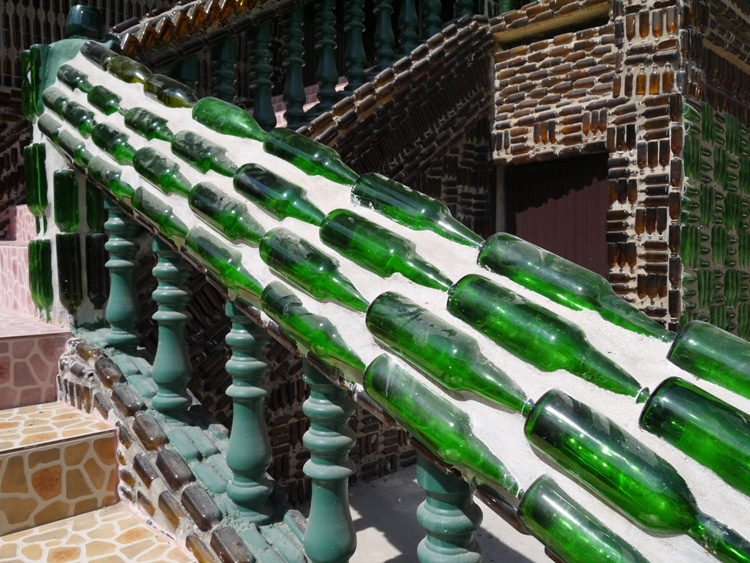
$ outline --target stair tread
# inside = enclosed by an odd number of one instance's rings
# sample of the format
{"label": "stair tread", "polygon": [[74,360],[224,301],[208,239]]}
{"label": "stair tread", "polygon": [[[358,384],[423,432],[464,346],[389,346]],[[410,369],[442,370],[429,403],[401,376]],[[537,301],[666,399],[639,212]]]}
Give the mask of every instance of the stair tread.
{"label": "stair tread", "polygon": [[59,402],[13,408],[0,411],[0,452],[21,448],[28,448],[39,444],[80,437],[114,430],[112,426],[106,422],[94,418],[68,405]]}
{"label": "stair tread", "polygon": [[121,502],[115,505],[0,537],[0,562],[29,562],[54,561],[60,563],[86,561],[90,563],[161,563],[167,561],[171,563],[191,562],[195,560],[172,540],[149,526],[136,516]]}

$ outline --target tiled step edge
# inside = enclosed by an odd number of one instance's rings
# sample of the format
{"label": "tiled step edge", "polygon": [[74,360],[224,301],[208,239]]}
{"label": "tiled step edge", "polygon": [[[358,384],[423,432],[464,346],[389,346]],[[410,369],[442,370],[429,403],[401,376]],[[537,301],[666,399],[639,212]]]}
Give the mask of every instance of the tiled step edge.
{"label": "tiled step edge", "polygon": [[255,560],[306,561],[297,524],[304,522],[304,517],[287,508],[279,491],[272,493],[273,523],[259,527],[244,520],[225,492],[232,474],[225,460],[229,440],[227,428],[205,415],[199,404],[193,404],[184,421],[164,416],[148,407],[156,391],[148,362],[142,359],[118,354],[110,357],[99,347],[84,339],[87,334],[96,342],[98,336],[80,331],[69,343],[69,351],[61,359],[60,389],[65,401],[85,411],[97,413],[118,427],[119,496],[147,520],[183,545],[200,561],[221,561],[226,562]]}
{"label": "tiled step edge", "polygon": [[115,457],[116,441],[114,428],[103,422],[94,419],[64,404],[51,403],[0,411],[0,536],[38,526],[114,504],[117,500],[116,486],[117,474]]}

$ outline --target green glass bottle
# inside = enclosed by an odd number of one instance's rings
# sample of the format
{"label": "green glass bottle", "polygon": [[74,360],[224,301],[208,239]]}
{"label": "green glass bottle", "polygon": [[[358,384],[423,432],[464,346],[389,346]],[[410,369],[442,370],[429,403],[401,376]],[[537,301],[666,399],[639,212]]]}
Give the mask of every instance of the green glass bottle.
{"label": "green glass bottle", "polygon": [[105,248],[108,237],[105,233],[99,232],[87,233],[85,243],[86,265],[87,296],[96,309],[101,310],[109,297],[109,276],[105,265],[108,260],[108,254]]}
{"label": "green glass bottle", "polygon": [[342,209],[331,212],[325,219],[321,225],[319,236],[324,243],[361,266],[383,277],[389,277],[397,272],[417,284],[440,290],[448,290],[453,282],[418,255],[412,242],[350,211]]}
{"label": "green glass bottle", "polygon": [[263,310],[271,318],[300,346],[302,352],[308,351],[324,363],[340,371],[347,380],[360,382],[365,365],[356,353],[346,342],[328,318],[314,314],[307,310],[299,297],[280,282],[271,282],[264,290],[261,299]]}
{"label": "green glass bottle", "polygon": [[116,94],[102,85],[96,85],[91,88],[87,95],[87,101],[93,106],[106,115],[111,115],[119,110],[121,98]]}
{"label": "green glass bottle", "polygon": [[59,296],[60,303],[72,314],[76,311],[83,301],[83,292],[82,277],[83,265],[81,257],[81,246],[80,235],[73,233],[62,233],[56,235],[56,244]]}
{"label": "green glass bottle", "polygon": [[205,97],[198,100],[192,108],[192,116],[194,120],[217,132],[238,137],[251,139],[262,142],[266,139],[267,134],[247,111],[237,106],[214,97]]}
{"label": "green glass bottle", "polygon": [[68,233],[74,232],[78,229],[80,218],[78,181],[76,172],[71,169],[65,169],[61,170],[56,170],[53,174],[53,191],[54,213],[54,221],[60,231]]}
{"label": "green glass bottle", "polygon": [[96,41],[86,41],[81,47],[80,52],[89,60],[99,66],[102,70],[106,70],[109,63],[112,59],[118,56],[115,52],[108,48],[103,44]]}
{"label": "green glass bottle", "polygon": [[29,49],[23,49],[20,56],[21,64],[21,75],[22,79],[21,86],[21,110],[27,121],[32,122],[35,116],[36,111],[34,98],[36,97],[35,89],[32,85],[32,80],[31,53]]}
{"label": "green glass bottle", "polygon": [[226,156],[226,149],[210,141],[191,131],[186,130],[177,133],[174,137],[171,144],[172,152],[185,160],[204,173],[211,170],[228,177],[233,177],[237,169],[237,165]]}
{"label": "green glass bottle", "polygon": [[574,310],[592,309],[609,322],[640,334],[649,335],[664,341],[672,341],[674,335],[630,305],[614,293],[609,283],[601,276],[508,233],[498,233],[488,239],[481,248],[477,261],[480,266],[507,277],[525,287],[543,295],[556,302]]}
{"label": "green glass bottle", "polygon": [[652,394],[643,409],[640,419],[640,427],[664,439],[700,463],[713,471],[733,487],[750,496],[750,432],[750,416],[692,384],[681,379],[673,377],[664,381]]}
{"label": "green glass bottle", "polygon": [[187,197],[191,189],[190,182],[180,173],[178,164],[172,160],[164,156],[154,149],[150,147],[144,147],[136,151],[133,160],[133,165],[136,171],[148,180],[166,194],[176,193]]}
{"label": "green glass bottle", "polygon": [[141,186],[136,189],[132,198],[132,204],[135,209],[153,225],[155,226],[162,235],[173,242],[178,248],[183,245],[188,232],[188,228],[180,218],[175,215],[172,207],[162,201],[157,197]]}
{"label": "green glass bottle", "polygon": [[84,73],[68,64],[63,64],[58,69],[57,74],[57,78],[72,90],[79,89],[84,93],[88,93],[92,87],[90,82],[88,80],[88,76]]}
{"label": "green glass bottle", "polygon": [[319,227],[325,215],[316,206],[307,200],[304,190],[300,187],[278,176],[272,172],[256,164],[241,165],[234,176],[234,186],[236,191],[244,196],[281,221],[287,217],[293,217]]}
{"label": "green glass bottle", "polygon": [[48,322],[50,317],[50,308],[53,302],[54,297],[52,279],[52,262],[51,241],[47,239],[36,239],[29,242],[28,250],[29,254],[29,276],[32,299],[36,307],[47,312],[47,316]]}
{"label": "green glass bottle", "polygon": [[351,282],[339,272],[339,263],[325,254],[308,242],[286,229],[280,227],[267,232],[260,244],[260,254],[263,260],[270,268],[295,285],[319,300],[331,300],[361,312],[366,312],[368,303]]}
{"label": "green glass bottle", "polygon": [[72,125],[85,137],[89,137],[96,123],[94,114],[84,106],[74,101],[69,100],[62,108],[62,116],[66,121]]}
{"label": "green glass bottle", "polygon": [[44,143],[34,143],[24,147],[24,163],[27,206],[29,210],[35,217],[37,234],[43,231],[39,227],[43,227],[46,232],[46,211],[48,204],[48,189],[46,171],[46,149]]}
{"label": "green glass bottle", "polygon": [[534,482],[524,493],[518,508],[519,518],[529,531],[534,536],[561,560],[567,563],[649,563],[635,548],[614,533],[563,491],[550,477],[543,475]]}
{"label": "green glass bottle", "polygon": [[92,140],[96,146],[104,150],[114,158],[119,164],[132,164],[135,153],[135,148],[128,143],[128,135],[120,131],[116,128],[106,123],[99,123],[92,129]]}
{"label": "green glass bottle", "polygon": [[546,372],[562,369],[613,392],[638,397],[640,401],[645,400],[648,394],[637,381],[615,363],[592,346],[581,329],[544,308],[529,302],[519,295],[494,283],[482,276],[470,274],[458,281],[450,290],[447,307],[448,311],[520,358]]}
{"label": "green glass bottle", "polygon": [[49,112],[46,112],[40,116],[37,122],[37,125],[40,131],[44,134],[52,141],[56,143],[58,142],[59,135],[62,125],[50,115]]}
{"label": "green glass bottle", "polygon": [[138,134],[148,140],[159,139],[170,143],[174,136],[167,124],[167,120],[143,108],[136,107],[129,110],[125,113],[124,119],[126,126],[133,130]]}
{"label": "green glass bottle", "polygon": [[201,263],[213,277],[219,280],[227,290],[228,295],[231,300],[240,300],[254,306],[258,306],[263,287],[243,266],[240,252],[230,247],[201,227],[194,227],[188,232],[185,242],[186,251]]}
{"label": "green glass bottle", "polygon": [[145,85],[146,81],[152,76],[152,72],[148,67],[129,58],[121,55],[116,55],[108,60],[106,70],[124,82],[133,83],[140,83]]}
{"label": "green glass bottle", "polygon": [[42,93],[45,88],[44,83],[46,71],[48,54],[50,49],[50,45],[38,44],[30,46],[28,63],[29,73],[29,80],[27,92],[28,96],[26,103],[27,109],[30,113],[25,114],[28,120],[32,121],[35,116],[41,114],[43,110],[43,106]]}
{"label": "green glass bottle", "polygon": [[99,189],[95,183],[86,177],[86,194],[85,198],[86,204],[86,220],[88,228],[94,232],[104,232],[104,224],[107,219],[107,213],[104,207],[104,195],[101,189]]}
{"label": "green glass bottle", "polygon": [[58,135],[57,143],[63,151],[71,158],[74,163],[83,168],[88,167],[93,157],[91,153],[87,148],[85,142],[67,130],[61,130]]}
{"label": "green glass bottle", "polygon": [[198,101],[198,97],[194,90],[174,79],[162,74],[153,74],[147,78],[144,84],[144,91],[153,96],[163,104],[168,107],[174,108],[187,107],[191,107]]}
{"label": "green glass bottle", "polygon": [[265,234],[265,230],[249,213],[245,205],[227,195],[217,187],[207,182],[200,182],[193,187],[188,197],[189,205],[194,212],[233,243],[243,242],[258,245]]}
{"label": "green glass bottle", "polygon": [[750,343],[706,322],[694,320],[686,324],[672,345],[667,358],[674,364],[699,378],[716,384],[750,399]]}
{"label": "green glass bottle", "polygon": [[414,365],[449,390],[469,395],[473,398],[483,398],[495,405],[499,404],[525,415],[529,410],[532,403],[518,386],[500,369],[485,358],[473,338],[405,297],[392,292],[387,292],[380,295],[371,303],[366,316],[367,327],[374,336],[391,350]]}
{"label": "green glass bottle", "polygon": [[63,111],[65,107],[69,102],[69,99],[62,90],[55,87],[51,87],[44,90],[42,94],[42,100],[44,105],[61,117],[63,117]]}
{"label": "green glass bottle", "polygon": [[551,390],[541,397],[527,418],[525,429],[527,438],[535,450],[558,465],[573,479],[607,501],[614,508],[649,532],[659,534],[687,534],[721,561],[750,562],[750,543],[728,527],[699,511],[693,496],[684,480],[672,466],[607,418],[584,404],[557,390]]}
{"label": "green glass bottle", "polygon": [[483,241],[481,237],[452,217],[448,208],[441,202],[376,173],[367,173],[358,178],[354,184],[351,193],[352,200],[361,206],[371,207],[381,214],[402,225],[414,230],[430,230],[445,238],[466,246],[479,247]]}
{"label": "green glass bottle", "polygon": [[264,142],[264,150],[268,153],[283,159],[310,175],[317,175],[322,176],[334,182],[349,185],[353,184],[359,175],[343,163],[336,151],[286,128],[278,128],[269,131]]}
{"label": "green glass bottle", "polygon": [[445,462],[465,468],[471,472],[478,482],[506,491],[515,497],[519,491],[518,483],[506,467],[473,432],[469,417],[453,403],[431,390],[387,355],[383,354],[374,360],[367,368],[364,375],[364,386],[369,396],[422,444]]}
{"label": "green glass bottle", "polygon": [[90,162],[88,168],[89,177],[96,182],[108,190],[120,201],[130,202],[134,193],[134,189],[127,183],[121,180],[122,170],[101,157],[93,157]]}

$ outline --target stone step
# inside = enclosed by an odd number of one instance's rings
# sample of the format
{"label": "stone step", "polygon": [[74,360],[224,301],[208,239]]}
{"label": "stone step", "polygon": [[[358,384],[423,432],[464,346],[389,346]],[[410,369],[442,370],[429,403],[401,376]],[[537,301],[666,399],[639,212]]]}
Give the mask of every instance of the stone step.
{"label": "stone step", "polygon": [[0,410],[0,536],[23,530],[111,505],[117,502],[116,430],[107,423],[96,419],[62,403],[48,403]]}
{"label": "stone step", "polygon": [[58,371],[57,361],[66,348],[66,342],[73,336],[67,328],[43,322],[36,318],[16,311],[0,310],[0,410],[54,401],[57,397],[56,375]]}
{"label": "stone step", "polygon": [[171,539],[149,526],[136,516],[122,503],[110,506],[23,531],[17,532],[0,537],[0,562],[24,563],[28,562],[87,563],[176,563],[191,562],[196,560],[183,550]]}

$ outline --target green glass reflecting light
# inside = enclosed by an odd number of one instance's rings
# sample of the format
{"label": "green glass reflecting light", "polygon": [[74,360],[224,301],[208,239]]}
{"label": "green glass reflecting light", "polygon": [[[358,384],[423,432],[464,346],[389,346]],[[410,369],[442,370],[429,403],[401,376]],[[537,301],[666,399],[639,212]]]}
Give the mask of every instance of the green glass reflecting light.
{"label": "green glass reflecting light", "polygon": [[101,85],[96,85],[87,93],[87,101],[93,106],[106,115],[110,115],[118,111],[121,99],[120,97],[110,90]]}
{"label": "green glass reflecting light", "polygon": [[174,108],[191,107],[198,101],[198,97],[194,90],[174,79],[162,74],[153,74],[147,78],[144,84],[144,91],[153,96],[163,104],[168,107]]}
{"label": "green glass reflecting light", "polygon": [[57,72],[57,78],[72,90],[79,88],[83,93],[88,93],[91,88],[91,85],[86,74],[68,64],[62,64]]}
{"label": "green glass reflecting light", "polygon": [[483,356],[476,341],[470,336],[405,297],[392,292],[385,292],[373,300],[367,312],[366,321],[367,327],[377,339],[446,388],[452,391],[463,392],[473,398],[482,397],[494,405],[502,405],[514,411],[524,414],[530,410],[531,402],[519,387],[500,369]]}
{"label": "green glass reflecting light", "polygon": [[104,232],[104,224],[107,219],[107,214],[104,205],[104,196],[102,190],[98,188],[94,182],[87,178],[86,181],[86,219],[87,225],[92,232]]}
{"label": "green glass reflecting light", "polygon": [[101,157],[93,157],[90,162],[88,169],[89,177],[96,182],[111,192],[118,200],[123,201],[130,202],[134,193],[134,189],[127,183],[121,180],[122,170]]}
{"label": "green glass reflecting light", "polygon": [[111,50],[101,43],[94,41],[86,41],[81,47],[81,52],[87,59],[96,64],[103,70],[106,70],[110,60],[118,56],[115,52]]}
{"label": "green glass reflecting light", "polygon": [[84,137],[89,137],[96,123],[94,114],[84,106],[74,101],[69,101],[62,107],[62,116],[65,120],[76,128]]}
{"label": "green glass reflecting light", "polygon": [[668,378],[656,389],[644,406],[640,419],[640,427],[664,439],[703,465],[712,470],[733,487],[750,496],[750,416],[692,384],[678,378]]}
{"label": "green glass reflecting light", "polygon": [[42,94],[42,100],[45,106],[49,108],[59,116],[63,118],[63,111],[65,107],[69,103],[69,99],[63,91],[55,87],[49,87]]}
{"label": "green glass reflecting light", "polygon": [[260,254],[265,263],[275,271],[306,292],[319,300],[330,300],[362,312],[366,311],[368,303],[349,280],[339,272],[339,263],[310,244],[285,228],[276,228],[266,234],[260,244]]}
{"label": "green glass reflecting light", "polygon": [[46,112],[40,116],[37,122],[37,125],[40,131],[46,135],[50,140],[56,143],[58,142],[59,135],[61,128],[61,124],[52,117],[48,112]]}
{"label": "green glass reflecting light", "polygon": [[56,234],[56,243],[59,295],[60,302],[69,313],[74,313],[83,302],[83,289],[82,278],[83,264],[81,254],[81,245],[80,234]]}
{"label": "green glass reflecting light", "polygon": [[357,180],[358,174],[343,163],[336,151],[299,134],[289,129],[279,128],[271,130],[264,142],[264,151],[287,161],[310,175],[317,175],[322,176],[334,182],[350,185]]}
{"label": "green glass reflecting light", "polygon": [[165,203],[142,187],[138,187],[135,192],[132,198],[132,205],[137,210],[153,225],[157,227],[158,231],[178,247],[182,246],[186,238],[188,232],[188,228],[174,212],[172,207]]}
{"label": "green glass reflecting light", "polygon": [[686,483],[673,467],[606,417],[560,391],[552,390],[543,395],[528,416],[525,427],[526,436],[534,449],[553,461],[572,478],[604,499],[614,508],[651,533],[664,534],[686,533],[722,561],[750,562],[750,543],[729,528],[700,512]]}
{"label": "green glass reflecting light", "polygon": [[233,243],[245,242],[254,245],[258,245],[265,234],[264,228],[252,217],[244,204],[232,198],[215,186],[207,182],[200,182],[193,187],[188,197],[189,205],[193,211]]}
{"label": "green glass reflecting light", "polygon": [[349,380],[360,382],[365,365],[353,349],[348,345],[328,318],[314,314],[307,310],[299,297],[280,282],[272,282],[264,290],[261,298],[263,310],[300,346],[328,365],[339,370]]}
{"label": "green glass reflecting light", "polygon": [[389,277],[397,272],[417,284],[444,291],[450,288],[452,281],[445,276],[435,267],[427,262],[416,252],[414,243],[354,213],[344,209],[331,212],[321,224],[320,239],[327,245],[361,266],[383,277]]}
{"label": "green glass reflecting light", "polygon": [[371,207],[381,214],[404,226],[416,230],[430,230],[445,238],[467,246],[478,247],[484,242],[481,237],[452,217],[447,207],[441,202],[376,173],[368,173],[358,178],[352,188],[351,197],[354,202],[367,207]]}
{"label": "green glass reflecting light", "polygon": [[682,330],[668,353],[668,359],[674,364],[699,378],[719,385],[750,399],[750,343],[708,323],[701,321],[690,321]]}
{"label": "green glass reflecting light", "polygon": [[614,293],[609,283],[599,275],[508,233],[498,233],[487,239],[481,249],[477,261],[479,265],[508,278],[554,301],[574,310],[593,309],[609,322],[638,333],[655,337],[665,341],[672,341],[674,335],[630,305]]}
{"label": "green glass reflecting light", "polygon": [[130,164],[133,162],[135,151],[134,147],[128,143],[128,135],[120,131],[116,128],[106,123],[99,123],[92,129],[92,140],[96,146],[104,150],[113,157],[119,164]]}
{"label": "green glass reflecting light", "polygon": [[638,551],[609,529],[569,496],[549,477],[545,475],[536,480],[524,493],[518,508],[519,517],[528,530],[559,558],[567,563],[649,563]]}
{"label": "green glass reflecting light", "polygon": [[50,308],[53,302],[52,263],[51,241],[47,239],[37,239],[29,242],[28,248],[29,256],[29,280],[32,298],[33,302],[38,309],[46,311],[48,321],[50,316]]}
{"label": "green glass reflecting light", "polygon": [[443,461],[466,468],[475,476],[477,481],[500,488],[514,496],[518,495],[519,487],[515,479],[505,466],[473,432],[468,415],[453,404],[423,384],[386,355],[381,355],[367,367],[364,377],[364,385],[367,392],[387,413]]}
{"label": "green glass reflecting light", "polygon": [[37,233],[41,232],[40,226],[46,231],[46,211],[48,204],[48,189],[46,171],[46,149],[44,143],[35,143],[29,145],[24,148],[24,164],[26,191],[27,206],[30,212],[35,216]]}
{"label": "green glass reflecting light", "polygon": [[185,160],[204,173],[211,170],[228,177],[233,177],[238,167],[226,155],[226,149],[190,131],[185,130],[175,134],[171,144],[172,152]]}
{"label": "green glass reflecting light", "polygon": [[113,57],[109,58],[106,70],[124,82],[145,84],[147,80],[152,74],[151,70],[146,66],[122,55],[116,55]]}
{"label": "green glass reflecting light", "polygon": [[236,191],[246,197],[279,220],[289,217],[293,217],[319,227],[325,215],[318,208],[307,200],[304,189],[278,176],[272,172],[256,164],[246,164],[238,169],[234,177],[234,186]]}
{"label": "green glass reflecting light", "polygon": [[136,107],[129,110],[125,113],[124,119],[126,126],[148,140],[159,139],[170,143],[174,136],[167,125],[167,120],[143,108]]}
{"label": "green glass reflecting light", "polygon": [[76,136],[68,130],[61,130],[58,135],[57,142],[62,150],[71,158],[74,163],[83,168],[88,167],[93,157],[89,150],[88,150],[84,141]]}
{"label": "green glass reflecting light", "polygon": [[[447,307],[449,312],[525,361],[546,372],[564,369],[605,389],[630,396],[638,396],[641,390],[640,384],[619,366],[592,346],[580,328],[542,307],[529,302],[519,295],[492,282],[484,277],[471,274],[464,277],[451,288]],[[647,392],[640,396],[645,400]]]}
{"label": "green glass reflecting light", "polygon": [[69,169],[57,170],[53,173],[53,185],[54,219],[55,223],[62,232],[75,232],[78,227],[80,219],[78,182],[76,171]]}
{"label": "green glass reflecting light", "polygon": [[193,119],[215,131],[223,134],[260,141],[265,140],[267,134],[258,124],[252,116],[244,109],[214,97],[204,97],[197,101],[191,110]]}
{"label": "green glass reflecting light", "polygon": [[228,295],[231,300],[238,300],[258,306],[263,287],[243,266],[241,253],[223,242],[201,227],[194,227],[188,232],[185,242],[187,252],[203,264],[211,275],[220,281],[227,290]]}
{"label": "green glass reflecting light", "polygon": [[134,156],[133,163],[135,170],[166,194],[176,193],[187,197],[191,189],[190,182],[180,173],[178,164],[172,160],[164,156],[157,151],[150,147],[143,147],[136,152]]}

